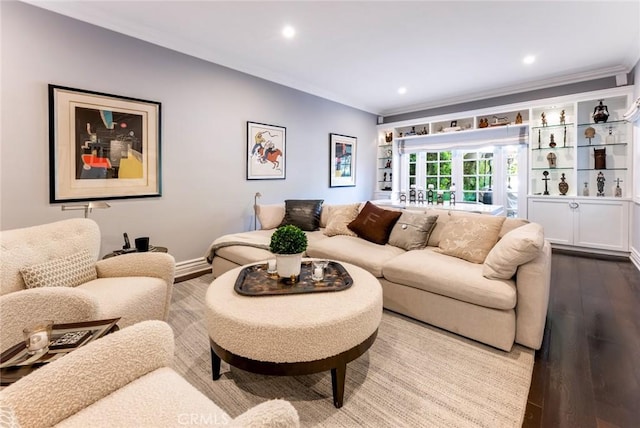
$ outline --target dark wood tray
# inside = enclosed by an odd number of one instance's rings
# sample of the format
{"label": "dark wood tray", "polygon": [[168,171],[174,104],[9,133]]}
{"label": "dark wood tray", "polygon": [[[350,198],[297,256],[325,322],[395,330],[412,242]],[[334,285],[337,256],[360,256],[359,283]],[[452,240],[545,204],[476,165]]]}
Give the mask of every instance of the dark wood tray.
{"label": "dark wood tray", "polygon": [[267,274],[267,264],[259,264],[246,267],[240,271],[234,287],[235,291],[242,295],[251,296],[282,295],[321,292],[339,291],[347,289],[353,284],[353,280],[349,274],[340,263],[330,261],[325,269],[324,281],[315,282],[311,279],[312,261],[303,261],[301,267],[301,271],[298,282],[292,283],[289,278],[280,278],[276,275]]}

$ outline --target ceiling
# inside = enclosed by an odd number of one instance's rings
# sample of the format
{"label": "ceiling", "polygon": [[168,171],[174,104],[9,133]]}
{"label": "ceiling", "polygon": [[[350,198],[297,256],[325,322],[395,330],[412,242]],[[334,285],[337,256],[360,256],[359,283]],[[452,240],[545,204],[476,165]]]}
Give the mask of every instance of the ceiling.
{"label": "ceiling", "polygon": [[[168,48],[379,115],[389,115],[629,72],[640,57],[640,1],[512,1],[506,2],[470,1],[431,2],[334,1],[258,2],[234,1],[25,1],[41,7]],[[285,24],[295,26],[296,36],[286,40],[280,32]],[[524,55],[536,55],[536,61],[530,65],[522,64]],[[403,96],[397,92],[402,85],[408,90]]]}

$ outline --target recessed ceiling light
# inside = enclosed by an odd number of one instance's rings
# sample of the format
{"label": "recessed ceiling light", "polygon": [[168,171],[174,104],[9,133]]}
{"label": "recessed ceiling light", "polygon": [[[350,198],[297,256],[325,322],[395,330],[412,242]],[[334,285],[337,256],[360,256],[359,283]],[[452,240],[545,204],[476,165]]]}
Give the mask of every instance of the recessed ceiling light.
{"label": "recessed ceiling light", "polygon": [[407,88],[405,87],[401,87],[398,89],[398,93],[401,95],[405,94],[407,92]]}
{"label": "recessed ceiling light", "polygon": [[284,27],[282,31],[282,35],[286,38],[290,38],[289,39],[294,37],[296,32],[293,26],[288,25]]}
{"label": "recessed ceiling light", "polygon": [[523,58],[523,63],[528,65],[534,63],[536,58],[534,55],[528,55]]}

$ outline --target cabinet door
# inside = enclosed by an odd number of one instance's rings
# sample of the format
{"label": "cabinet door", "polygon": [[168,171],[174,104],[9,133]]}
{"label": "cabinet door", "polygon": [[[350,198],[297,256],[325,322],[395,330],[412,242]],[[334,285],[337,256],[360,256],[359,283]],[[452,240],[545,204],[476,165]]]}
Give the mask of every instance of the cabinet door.
{"label": "cabinet door", "polygon": [[572,199],[537,199],[529,198],[528,219],[533,222],[543,225],[545,238],[551,242],[557,244],[572,245],[574,239],[573,232],[574,228],[573,223],[574,212],[570,205],[575,201]]}
{"label": "cabinet door", "polygon": [[629,205],[627,201],[598,200],[578,200],[579,205],[575,211],[575,230],[574,245],[610,250],[625,251],[629,251]]}

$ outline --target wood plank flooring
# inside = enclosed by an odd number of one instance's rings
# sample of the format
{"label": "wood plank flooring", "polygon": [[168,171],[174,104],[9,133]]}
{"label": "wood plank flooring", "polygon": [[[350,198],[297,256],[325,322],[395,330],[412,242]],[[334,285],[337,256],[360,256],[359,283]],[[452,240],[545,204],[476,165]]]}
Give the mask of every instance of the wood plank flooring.
{"label": "wood plank flooring", "polygon": [[554,253],[552,259],[551,291],[546,329],[542,348],[537,352],[525,419],[523,427],[576,427],[585,428],[640,427],[640,273],[631,262],[592,259],[573,255]]}

